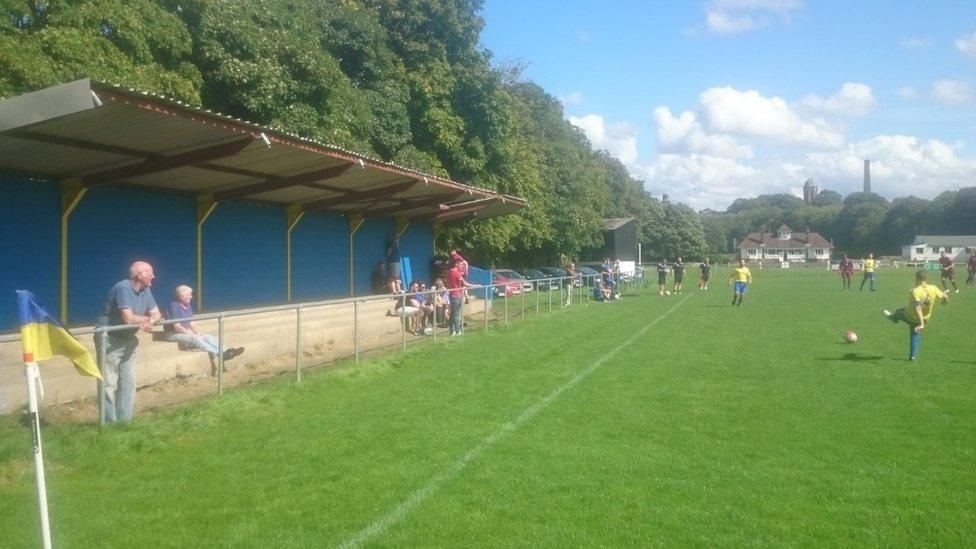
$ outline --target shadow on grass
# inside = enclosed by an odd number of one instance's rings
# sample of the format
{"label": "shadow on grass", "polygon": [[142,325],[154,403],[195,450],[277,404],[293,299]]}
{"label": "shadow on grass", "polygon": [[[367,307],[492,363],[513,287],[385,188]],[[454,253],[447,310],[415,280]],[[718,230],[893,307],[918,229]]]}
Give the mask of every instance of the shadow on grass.
{"label": "shadow on grass", "polygon": [[955,360],[953,360],[949,362],[955,364],[963,364],[976,365],[976,361]]}
{"label": "shadow on grass", "polygon": [[866,355],[861,355],[855,352],[848,352],[838,357],[821,357],[816,359],[820,361],[834,361],[857,362],[872,362],[881,360],[885,357],[880,356]]}

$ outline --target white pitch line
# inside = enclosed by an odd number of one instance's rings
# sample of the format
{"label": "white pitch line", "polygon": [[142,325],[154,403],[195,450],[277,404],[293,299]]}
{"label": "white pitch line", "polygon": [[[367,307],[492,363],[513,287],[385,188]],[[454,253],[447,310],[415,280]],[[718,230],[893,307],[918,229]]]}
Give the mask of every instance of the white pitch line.
{"label": "white pitch line", "polygon": [[525,410],[514,420],[500,426],[497,430],[486,437],[423,487],[413,492],[410,496],[387,513],[363,529],[340,545],[341,549],[358,547],[375,537],[384,533],[392,526],[400,521],[411,511],[429,497],[445,483],[459,475],[467,466],[482,455],[504,436],[515,431],[533,418],[565,392],[586,378],[623,349],[648,332],[651,328],[670,314],[694,294],[692,293],[681,300],[663,314],[644,326],[628,339],[576,374],[562,385]]}

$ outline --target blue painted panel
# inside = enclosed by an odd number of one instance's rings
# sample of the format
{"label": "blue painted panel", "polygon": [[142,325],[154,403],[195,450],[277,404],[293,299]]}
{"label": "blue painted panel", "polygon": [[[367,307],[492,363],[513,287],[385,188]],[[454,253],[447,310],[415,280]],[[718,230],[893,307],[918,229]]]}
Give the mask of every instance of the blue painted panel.
{"label": "blue painted panel", "polygon": [[219,204],[206,222],[203,233],[204,306],[209,310],[260,306],[284,302],[286,298],[286,269],[285,265],[286,225],[286,216],[284,207],[234,201]]}
{"label": "blue painted panel", "polygon": [[376,265],[377,261],[384,260],[386,243],[395,230],[395,220],[386,218],[367,218],[355,235],[355,294],[360,295],[368,295],[372,293],[371,282],[372,269]]}
{"label": "blue painted panel", "polygon": [[60,212],[61,197],[59,187],[56,183],[15,179],[1,179],[0,184],[0,287],[0,331],[5,332],[16,330],[18,326],[14,289],[28,289],[34,292],[56,318],[59,314]]}
{"label": "blue painted panel", "polygon": [[430,264],[433,256],[434,242],[433,229],[429,223],[411,223],[400,239],[401,254],[410,258],[414,279],[432,282],[430,274]]}
{"label": "blue painted panel", "polygon": [[347,218],[340,215],[321,213],[312,213],[304,216],[295,227],[292,233],[292,301],[310,301],[349,296],[349,226]]}
{"label": "blue painted panel", "polygon": [[144,260],[153,264],[156,275],[153,292],[161,308],[171,300],[174,288],[181,284],[193,285],[195,278],[195,229],[196,203],[194,197],[129,188],[100,187],[92,189],[83,197],[71,218],[69,230],[69,322],[79,324],[91,324],[108,291],[114,283],[128,276],[127,268],[133,261]]}

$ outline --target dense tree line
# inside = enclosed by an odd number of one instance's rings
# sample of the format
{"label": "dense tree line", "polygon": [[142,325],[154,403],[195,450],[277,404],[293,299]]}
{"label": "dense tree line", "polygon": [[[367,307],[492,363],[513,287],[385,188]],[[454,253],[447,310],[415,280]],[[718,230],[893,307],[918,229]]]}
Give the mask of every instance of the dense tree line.
{"label": "dense tree line", "polygon": [[913,196],[897,198],[890,202],[875,193],[853,193],[844,198],[832,191],[823,191],[808,205],[797,197],[781,194],[763,195],[756,198],[736,200],[725,212],[702,214],[702,221],[705,228],[709,251],[718,252],[730,251],[748,232],[773,231],[783,223],[798,231],[809,229],[833,240],[838,250],[860,255],[870,252],[881,254],[900,254],[902,246],[910,244],[916,234],[976,235],[976,187],[968,187],[955,191],[946,191],[930,201]]}
{"label": "dense tree line", "polygon": [[705,250],[704,232],[696,215],[686,207],[662,204],[651,198],[614,158],[592,149],[582,132],[566,121],[560,102],[536,85],[523,79],[517,66],[492,67],[490,53],[479,46],[481,0],[0,0],[5,17],[0,24],[0,95],[6,97],[86,76],[160,93],[233,116],[284,129],[402,165],[525,198],[530,206],[517,216],[451,225],[444,233],[442,245],[461,246],[485,262],[530,263],[575,256],[600,243],[603,217],[637,216],[644,246],[664,253],[694,255]]}
{"label": "dense tree line", "polygon": [[615,158],[593,149],[581,131],[566,121],[560,101],[522,77],[517,65],[492,66],[491,54],[480,46],[482,0],[0,0],[0,96],[7,97],[85,76],[155,92],[244,119],[290,131],[416,169],[525,198],[530,206],[515,216],[449,225],[438,245],[462,247],[483,263],[537,263],[577,257],[600,244],[603,217],[636,217],[646,257],[699,257],[707,251],[727,251],[734,236],[782,222],[823,232],[853,248],[889,249],[918,227],[931,228],[931,216],[953,220],[972,211],[972,196],[963,192],[929,202],[908,197],[889,204],[876,195],[843,199],[838,194],[824,191],[810,207],[787,195],[736,201],[725,213],[701,216],[684,205],[660,202],[649,195]]}

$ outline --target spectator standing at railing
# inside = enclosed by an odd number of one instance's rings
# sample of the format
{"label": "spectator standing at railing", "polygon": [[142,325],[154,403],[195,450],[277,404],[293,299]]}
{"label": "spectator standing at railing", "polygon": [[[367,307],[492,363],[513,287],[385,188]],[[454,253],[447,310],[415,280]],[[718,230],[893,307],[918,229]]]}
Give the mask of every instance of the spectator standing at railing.
{"label": "spectator standing at railing", "polygon": [[565,289],[565,297],[563,305],[567,307],[571,305],[574,282],[579,275],[579,274],[576,270],[574,262],[571,261],[566,263],[564,268],[567,273],[567,277],[563,281],[563,285]]}
{"label": "spectator standing at railing", "polygon": [[[453,263],[457,266],[462,277],[466,279],[468,275],[469,267],[468,261],[460,254],[459,250],[455,249],[451,251],[450,256]],[[466,289],[462,291],[465,305],[469,302],[469,297]]]}
{"label": "spectator standing at railing", "polygon": [[446,285],[449,290],[450,310],[450,335],[455,336],[460,335],[462,331],[463,321],[462,307],[465,299],[464,294],[466,288],[474,286],[466,281],[459,267],[460,260],[452,260],[452,266],[448,271],[446,275]]}
{"label": "spectator standing at railing", "polygon": [[[136,334],[140,330],[149,332],[162,317],[150,289],[154,278],[154,268],[147,262],[137,261],[129,267],[129,278],[118,282],[109,291],[95,323],[96,328],[123,325],[131,325],[131,329],[96,334],[96,349],[99,354],[99,362],[103,379],[104,395],[103,407],[106,422],[129,422],[133,415],[136,386],[135,370],[138,339]],[[102,348],[104,342],[104,356],[101,356]]]}
{"label": "spectator standing at railing", "polygon": [[189,286],[181,285],[176,288],[175,293],[176,300],[172,301],[167,308],[166,319],[171,320],[187,319],[178,323],[165,325],[164,329],[168,341],[175,342],[191,349],[199,349],[208,352],[212,360],[217,358],[218,353],[223,352],[224,361],[235,358],[244,352],[244,347],[227,348],[225,345],[222,350],[218,341],[213,335],[199,332],[194,321],[190,320],[195,313],[192,306],[193,290]]}

